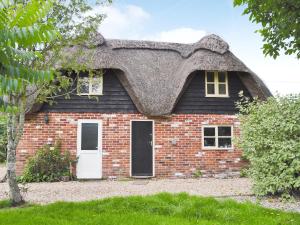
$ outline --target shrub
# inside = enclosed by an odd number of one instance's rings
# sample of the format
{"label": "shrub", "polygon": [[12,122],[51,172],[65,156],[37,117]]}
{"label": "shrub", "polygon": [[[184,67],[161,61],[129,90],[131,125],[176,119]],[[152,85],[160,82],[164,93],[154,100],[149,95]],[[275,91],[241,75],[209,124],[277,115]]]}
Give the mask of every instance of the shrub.
{"label": "shrub", "polygon": [[202,173],[200,169],[196,169],[198,170],[194,171],[193,176],[196,178],[198,178],[202,177]]}
{"label": "shrub", "polygon": [[240,172],[240,177],[243,178],[249,177],[248,174],[248,169],[246,168],[242,168]]}
{"label": "shrub", "polygon": [[300,95],[289,95],[281,97],[270,97],[266,102],[261,102],[255,99],[251,102],[245,98],[238,105],[240,112],[239,116],[241,123],[241,134],[238,143],[243,150],[245,156],[250,162],[250,167],[248,171],[249,176],[254,180],[254,191],[257,195],[278,194],[284,197],[288,197],[292,194],[300,191]]}
{"label": "shrub", "polygon": [[23,174],[20,178],[20,182],[52,182],[59,181],[66,176],[71,177],[70,170],[70,166],[72,161],[70,157],[70,153],[66,150],[63,154],[61,151],[61,146],[60,141],[53,146],[46,145],[41,148],[37,152],[33,157],[29,159],[25,167]]}
{"label": "shrub", "polygon": [[5,161],[6,159],[6,153],[7,143],[6,122],[6,116],[0,114],[0,163]]}

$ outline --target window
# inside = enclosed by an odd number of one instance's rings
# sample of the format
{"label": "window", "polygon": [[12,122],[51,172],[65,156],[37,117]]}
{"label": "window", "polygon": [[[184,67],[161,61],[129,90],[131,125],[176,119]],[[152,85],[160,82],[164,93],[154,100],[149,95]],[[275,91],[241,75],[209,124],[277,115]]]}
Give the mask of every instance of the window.
{"label": "window", "polygon": [[78,79],[77,93],[80,95],[102,95],[103,87],[103,76],[99,76],[95,77],[83,77]]}
{"label": "window", "polygon": [[98,123],[82,123],[81,126],[81,150],[98,150]]}
{"label": "window", "polygon": [[203,148],[214,149],[231,149],[232,147],[232,126],[204,126],[203,129]]}
{"label": "window", "polygon": [[209,97],[228,97],[228,81],[227,72],[221,71],[206,71],[205,77],[206,89],[206,96]]}

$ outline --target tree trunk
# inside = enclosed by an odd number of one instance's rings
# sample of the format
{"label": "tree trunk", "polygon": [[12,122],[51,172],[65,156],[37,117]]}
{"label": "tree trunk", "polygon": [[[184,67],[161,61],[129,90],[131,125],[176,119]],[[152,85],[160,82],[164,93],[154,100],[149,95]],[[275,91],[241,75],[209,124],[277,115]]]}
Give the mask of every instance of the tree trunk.
{"label": "tree trunk", "polygon": [[16,116],[9,114],[8,118],[7,129],[8,133],[7,135],[8,139],[7,150],[7,179],[9,187],[9,197],[11,201],[12,205],[19,205],[23,203],[24,202],[22,197],[20,191],[17,180],[16,173],[16,146],[17,148],[16,139],[16,132],[18,120]]}
{"label": "tree trunk", "polygon": [[16,150],[15,146],[11,145],[11,143],[8,144],[7,155],[7,179],[9,187],[9,196],[11,201],[13,205],[18,205],[23,203],[23,199],[20,192],[20,189],[19,189],[16,177]]}

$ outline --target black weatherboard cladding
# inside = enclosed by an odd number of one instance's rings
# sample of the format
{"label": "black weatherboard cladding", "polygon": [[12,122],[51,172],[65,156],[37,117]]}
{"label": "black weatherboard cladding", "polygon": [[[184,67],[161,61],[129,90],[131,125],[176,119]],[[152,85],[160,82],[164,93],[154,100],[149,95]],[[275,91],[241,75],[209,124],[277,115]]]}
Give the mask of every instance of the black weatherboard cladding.
{"label": "black weatherboard cladding", "polygon": [[[55,99],[54,105],[44,104],[41,111],[58,112],[92,112],[109,113],[113,112],[130,113],[136,113],[137,110],[129,95],[128,94],[113,71],[107,70],[103,76],[103,95],[97,96],[98,100],[94,98],[90,98],[87,96],[80,96],[75,93],[71,95],[69,100],[64,97],[59,97]],[[75,86],[71,88],[77,88]]]}
{"label": "black weatherboard cladding", "polygon": [[178,101],[173,112],[173,113],[178,114],[182,113],[201,114],[234,114],[238,112],[234,103],[239,100],[239,92],[242,90],[245,96],[250,96],[250,95],[247,89],[241,81],[236,72],[228,72],[228,85],[229,97],[205,97],[205,71],[197,71],[190,75],[186,83],[186,86],[183,90],[183,92]]}
{"label": "black weatherboard cladding", "polygon": [[[249,92],[240,79],[236,72],[228,72],[229,97],[205,97],[205,71],[197,71],[190,75],[174,109],[172,113],[179,114],[189,114],[187,113],[196,114],[234,114],[238,111],[235,106],[235,102],[239,100],[238,94],[242,89],[245,96],[250,96]],[[103,80],[103,95],[97,96],[99,100],[85,96],[79,96],[75,93],[71,95],[69,100],[62,96],[55,99],[54,105],[44,104],[41,111],[58,112],[88,112],[111,113],[136,113],[138,112],[132,100],[118,78],[112,70],[108,70],[104,73]]]}

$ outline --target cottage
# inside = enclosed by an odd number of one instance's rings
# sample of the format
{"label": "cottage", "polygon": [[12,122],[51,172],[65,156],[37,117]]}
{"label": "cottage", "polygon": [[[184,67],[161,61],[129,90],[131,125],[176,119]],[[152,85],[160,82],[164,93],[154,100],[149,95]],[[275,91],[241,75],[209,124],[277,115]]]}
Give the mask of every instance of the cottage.
{"label": "cottage", "polygon": [[83,72],[76,84],[75,91],[69,99],[58,98],[53,105],[46,104],[35,106],[33,112],[27,116],[22,139],[17,149],[17,172],[21,173],[28,158],[33,155],[40,146],[53,143],[58,139],[62,141],[62,147],[78,158],[76,170],[77,177],[83,179],[115,177],[187,177],[200,172],[207,176],[237,175],[243,163],[240,150],[234,145],[233,138],[239,135],[239,122],[236,116],[237,110],[234,103],[239,99],[238,92],[243,91],[244,95],[265,99],[272,94],[261,80],[236,57],[230,52],[228,44],[216,35],[210,35],[193,44],[162,43],[158,42],[104,39],[100,34],[93,41],[93,47],[85,45],[72,46],[65,49],[66,56],[80,64],[94,70],[104,70],[100,75],[89,77]]}

